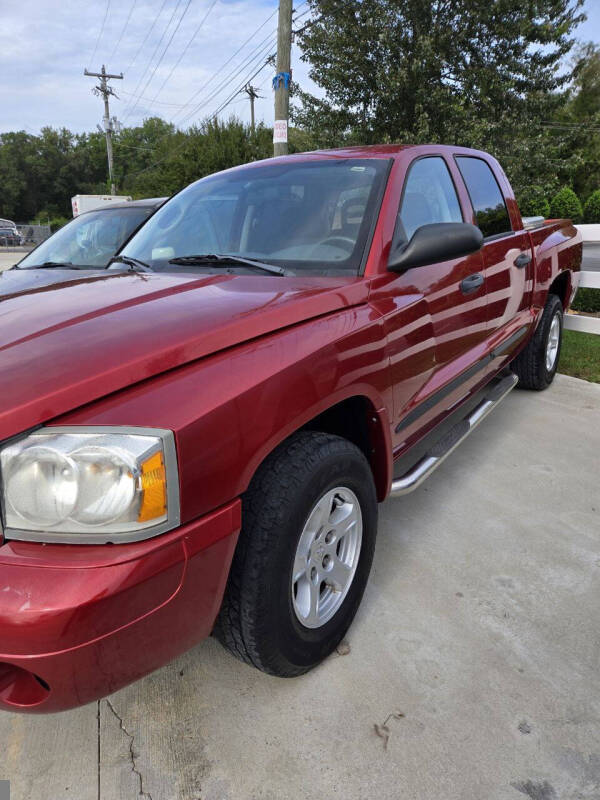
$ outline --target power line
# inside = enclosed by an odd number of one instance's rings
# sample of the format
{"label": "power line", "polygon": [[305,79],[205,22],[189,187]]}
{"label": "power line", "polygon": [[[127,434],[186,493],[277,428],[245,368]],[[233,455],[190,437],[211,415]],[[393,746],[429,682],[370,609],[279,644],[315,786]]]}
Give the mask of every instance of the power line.
{"label": "power line", "polygon": [[129,72],[137,60],[139,55],[155,27],[158,20],[163,11],[168,0],[163,0],[161,7],[158,13],[154,18],[153,22],[138,49],[133,59],[125,71],[127,73]]}
{"label": "power line", "polygon": [[194,101],[212,82],[233,60],[241,51],[276,14],[278,10],[274,10],[264,21],[238,48],[213,74],[205,83],[202,87],[197,90],[189,99],[185,106],[191,105]]}
{"label": "power line", "polygon": [[[187,0],[187,3],[161,55],[150,77],[146,83],[142,91],[142,95],[153,79],[159,66],[160,66],[184,18],[191,4],[192,0]],[[131,112],[137,107],[137,102]]]}
{"label": "power line", "polygon": [[[179,108],[183,107],[187,104],[181,103],[174,103],[170,102],[160,101],[153,100],[153,102],[158,105]],[[132,93],[121,89],[120,93],[132,97],[137,97]],[[151,102],[150,98],[143,96],[140,99],[143,101]]]}
{"label": "power line", "polygon": [[[205,120],[209,122],[215,119],[219,113],[225,109],[239,94],[245,84],[251,82],[269,63],[268,59],[265,63],[240,85],[236,89],[212,115]],[[131,174],[129,177],[134,177],[153,169],[180,150],[188,143],[186,139],[180,144],[168,152],[165,156],[141,170]]]}
{"label": "power line", "polygon": [[103,20],[98,37],[97,38],[91,59],[90,60],[90,64],[94,61],[100,40],[101,40],[104,30],[110,7],[110,0],[107,0],[106,8]]}
{"label": "power line", "polygon": [[211,12],[218,1],[214,0],[213,1],[185,47],[174,65],[162,84],[155,96],[153,102],[156,100],[173,74],[173,73],[185,55],[191,45]]}
{"label": "power line", "polygon": [[[255,75],[262,71],[266,67],[269,62],[268,58],[263,65],[262,64],[258,71],[249,76],[245,78],[241,86],[233,92],[217,110],[209,119],[211,119],[217,114],[232,101],[234,97],[238,94],[245,84],[253,79]],[[154,144],[154,148],[160,144],[164,140],[168,138],[171,134],[170,133],[164,135],[157,140]],[[262,52],[258,54],[258,56],[253,58],[252,56],[245,61],[252,61],[256,62],[256,58],[259,58],[265,54]],[[210,99],[219,94],[220,90],[220,86],[213,94]],[[248,65],[244,62],[243,66],[239,68],[235,74],[237,75],[243,67]],[[252,51],[253,55],[256,49],[260,48],[263,43],[262,41],[259,46]],[[273,34],[271,34],[266,38],[273,38]],[[270,41],[266,49],[270,47],[271,43]],[[253,63],[252,67],[256,66],[256,63]],[[261,51],[265,51],[264,46]],[[185,118],[188,118],[190,115],[189,115]],[[180,148],[176,148],[176,150]]]}
{"label": "power line", "polygon": [[[141,92],[142,96],[153,79],[155,74],[171,44],[191,4],[192,0],[187,0],[187,3],[170,37],[162,53],[151,74]],[[129,113],[130,115],[134,112],[139,103],[139,98]]]}
{"label": "power line", "polygon": [[255,62],[261,58],[273,46],[275,36],[274,32],[270,32],[267,37],[260,42],[251,52],[241,64],[227,75],[224,79],[210,94],[195,105],[193,109],[180,118],[177,123],[179,126],[198,113],[202,106],[205,106],[217,97],[230,82],[235,80],[242,71],[251,65],[255,67]]}
{"label": "power line", "polygon": [[[211,121],[216,118],[233,100],[240,92],[243,88],[243,84],[242,87],[238,87],[222,104],[207,120]],[[269,65],[269,59],[256,71],[250,77],[245,83],[250,83],[265,67]]]}
{"label": "power line", "polygon": [[[255,66],[258,58],[263,57],[265,52],[269,50],[273,43],[274,33],[272,32],[255,47],[238,68],[233,70],[206,99],[196,105],[192,111],[184,115],[176,124],[180,125],[196,114],[200,107],[215,98],[222,90],[226,83],[230,82],[246,67],[251,63]],[[194,93],[188,102],[183,105],[182,109],[188,107],[201,92],[205,91],[207,86],[222,73],[224,69],[275,15],[278,9],[274,10],[264,21],[221,66],[201,88]],[[248,84],[270,63],[268,58],[253,74],[243,80],[240,86],[235,89],[205,121],[213,121],[227,106],[231,104],[244,88]],[[132,176],[138,175],[157,166],[184,146],[186,141],[172,150],[165,156],[142,170],[132,174]],[[155,147],[171,134],[167,134],[156,142]],[[180,111],[171,118],[171,122],[182,112]],[[298,8],[306,4],[306,0]],[[268,39],[268,45],[264,46]]]}
{"label": "power line", "polygon": [[[158,42],[155,47],[153,52],[142,74],[134,91],[134,95],[138,95],[138,92],[155,57],[158,52],[167,33],[175,17],[182,0],[177,0],[177,1],[170,18]],[[125,118],[127,118],[137,106],[138,102],[132,103],[125,112]],[[143,88],[139,93],[140,95],[145,93],[148,83],[147,81]],[[153,76],[156,69],[156,66],[151,76]]]}
{"label": "power line", "polygon": [[119,47],[125,32],[126,31],[137,2],[137,0],[133,0],[131,7],[124,26],[121,31],[121,33],[117,41],[109,58],[111,62]]}

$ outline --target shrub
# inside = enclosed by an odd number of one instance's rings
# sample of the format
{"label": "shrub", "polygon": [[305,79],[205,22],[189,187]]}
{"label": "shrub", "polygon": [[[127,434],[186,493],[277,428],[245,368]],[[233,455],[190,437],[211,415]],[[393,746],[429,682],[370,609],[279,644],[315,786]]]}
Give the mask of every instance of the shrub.
{"label": "shrub", "polygon": [[584,206],[584,223],[600,223],[600,188],[590,195]]}
{"label": "shrub", "polygon": [[580,288],[577,292],[575,299],[571,306],[573,310],[588,312],[600,312],[600,289],[586,288]]}
{"label": "shrub", "polygon": [[553,197],[550,204],[550,216],[553,218],[569,218],[575,223],[581,222],[583,213],[581,204],[576,194],[568,187],[563,187]]}
{"label": "shrub", "polygon": [[55,217],[50,219],[50,224],[51,232],[54,233],[67,223],[69,219],[65,217]]}
{"label": "shrub", "polygon": [[532,185],[525,188],[519,195],[517,199],[522,216],[526,217],[533,216],[542,216],[546,218],[550,216],[550,205],[545,195],[544,189],[540,186],[536,185]]}

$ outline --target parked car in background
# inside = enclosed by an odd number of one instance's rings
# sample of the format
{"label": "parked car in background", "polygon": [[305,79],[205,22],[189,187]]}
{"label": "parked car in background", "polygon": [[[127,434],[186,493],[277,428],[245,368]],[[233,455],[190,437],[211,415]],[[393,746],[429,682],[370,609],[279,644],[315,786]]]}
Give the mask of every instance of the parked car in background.
{"label": "parked car in background", "polygon": [[18,269],[34,269],[38,267],[62,267],[82,269],[95,269],[107,267],[109,261],[130,237],[167,198],[150,198],[102,207],[79,215],[68,223],[39,245],[17,264]]}
{"label": "parked car in background", "polygon": [[12,220],[0,219],[0,246],[21,246],[24,242],[24,238],[18,230],[16,224]]}
{"label": "parked car in background", "polygon": [[[94,700],[159,667],[213,632],[233,654],[269,674],[292,677],[311,669],[336,648],[352,622],[368,580],[377,534],[378,501],[414,490],[517,384],[541,391],[553,381],[559,359],[563,316],[577,289],[582,253],[581,235],[569,220],[548,220],[526,231],[511,186],[497,161],[486,153],[460,147],[387,145],[300,154],[237,167],[197,181],[164,204],[128,242],[107,270],[81,273],[72,268],[15,270],[0,275],[2,366],[0,401],[0,494],[3,530],[0,542],[0,708],[37,712],[59,710]],[[69,242],[84,220],[85,215],[61,231]],[[68,254],[43,251],[50,267]],[[91,220],[108,219],[114,209],[90,213]],[[103,263],[116,240],[93,261]],[[362,621],[377,625],[376,609]]]}

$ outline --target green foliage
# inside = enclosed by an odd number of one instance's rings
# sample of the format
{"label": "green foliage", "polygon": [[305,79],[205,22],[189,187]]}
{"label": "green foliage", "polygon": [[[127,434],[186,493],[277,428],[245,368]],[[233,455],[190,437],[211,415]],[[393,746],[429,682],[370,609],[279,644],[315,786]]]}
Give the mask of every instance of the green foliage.
{"label": "green foliage", "polygon": [[562,137],[566,143],[566,150],[572,166],[572,176],[563,182],[570,183],[579,197],[586,198],[600,186],[600,137],[595,133],[600,127],[600,45],[589,43],[578,46],[573,60],[574,74],[572,83],[566,95],[564,105],[555,116],[553,124],[563,126],[553,128],[553,135]]}
{"label": "green foliage", "polygon": [[550,214],[551,218],[569,218],[575,223],[581,222],[583,213],[581,203],[577,196],[571,188],[564,186],[555,194],[550,203]]}
{"label": "green foliage", "polygon": [[578,289],[575,299],[571,305],[573,310],[591,313],[600,312],[600,289],[586,288],[585,287]]}
{"label": "green foliage", "polygon": [[[588,198],[600,185],[600,137],[592,132],[600,128],[600,45],[582,43],[573,52],[573,34],[581,17],[582,0],[497,0],[487,3],[471,0],[308,0],[312,15],[297,38],[312,77],[321,89],[318,97],[309,95],[292,81],[293,125],[289,130],[290,152],[350,144],[444,142],[484,149],[496,156],[504,167],[525,215],[549,215],[545,202],[563,186],[571,186],[579,197]],[[115,177],[119,193],[140,197],[169,195],[210,172],[272,155],[271,129],[260,124],[254,132],[238,120],[206,121],[184,131],[155,116],[114,136]],[[38,136],[21,131],[0,134],[0,215],[20,222],[32,219],[41,208],[52,218],[71,217],[70,196],[108,192],[105,136],[98,132],[83,134],[44,128]]]}
{"label": "green foliage", "polygon": [[518,195],[517,199],[522,216],[542,216],[546,218],[550,217],[550,206],[543,188],[537,185],[531,185],[522,190]]}
{"label": "green foliage", "polygon": [[57,216],[48,212],[47,210],[41,210],[32,222],[32,224],[49,225],[52,232],[53,233],[69,221],[69,218],[62,216]]}
{"label": "green foliage", "polygon": [[561,373],[594,382],[600,383],[600,336],[576,331],[565,330],[563,334],[563,339],[559,364],[558,368]]}
{"label": "green foliage", "polygon": [[589,196],[584,206],[584,223],[600,223],[600,189],[598,189]]}
{"label": "green foliage", "polygon": [[469,0],[459,3],[440,0],[343,0],[309,0],[314,19],[298,37],[304,60],[310,63],[310,76],[325,93],[319,98],[297,90],[292,111],[296,123],[311,132],[321,147],[345,143],[405,142],[410,143],[444,142],[486,149],[499,158],[518,192],[533,183],[542,185],[546,194],[556,191],[561,182],[568,182],[578,165],[567,156],[571,133],[545,127],[541,121],[551,120],[564,104],[570,71],[557,68],[573,45],[572,32],[580,20],[581,0],[535,0],[535,9],[520,0],[485,3]]}
{"label": "green foliage", "polygon": [[[124,129],[114,140],[115,177],[119,193],[131,195],[135,198],[171,195],[193,181],[213,172],[272,155],[272,129],[259,124],[255,131],[235,118],[225,122],[207,121],[182,132],[160,118],[149,118],[140,126]],[[23,132],[0,134],[0,216],[20,221],[32,220],[43,208],[43,225],[50,218],[54,226],[60,226],[71,214],[71,197],[76,194],[102,194],[108,192],[105,137],[99,133],[75,135],[65,129],[58,131],[45,127],[38,137]],[[290,153],[311,147],[309,134],[290,128]]]}

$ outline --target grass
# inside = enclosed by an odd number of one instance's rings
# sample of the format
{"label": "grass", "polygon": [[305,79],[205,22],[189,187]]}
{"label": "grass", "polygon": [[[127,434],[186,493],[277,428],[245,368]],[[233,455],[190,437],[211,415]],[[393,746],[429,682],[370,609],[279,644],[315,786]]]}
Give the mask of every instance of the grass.
{"label": "grass", "polygon": [[593,382],[600,383],[600,336],[598,335],[567,330],[563,332],[563,340],[558,371],[564,374],[587,380]]}

